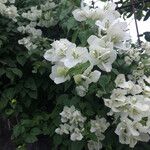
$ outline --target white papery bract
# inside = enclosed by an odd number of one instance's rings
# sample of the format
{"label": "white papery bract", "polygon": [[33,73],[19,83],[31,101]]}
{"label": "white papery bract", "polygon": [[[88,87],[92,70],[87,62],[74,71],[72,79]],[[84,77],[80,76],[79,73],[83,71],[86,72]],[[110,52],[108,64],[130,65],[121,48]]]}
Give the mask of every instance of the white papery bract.
{"label": "white papery bract", "polygon": [[122,118],[120,123],[118,125],[115,131],[116,134],[119,135],[119,139],[120,143],[125,144],[129,144],[129,146],[133,148],[137,143],[138,141],[142,141],[147,142],[150,140],[150,138],[149,134],[141,132],[139,127],[142,127],[142,124],[138,122],[130,120],[131,119],[126,118]]}
{"label": "white papery bract", "polygon": [[52,47],[49,51],[48,49],[44,55],[44,58],[47,60],[53,62],[51,63],[63,62],[65,59],[67,55],[67,51],[73,51],[76,47],[76,45],[70,42],[66,39],[60,39],[59,41],[55,41],[51,44],[52,46]]}
{"label": "white papery bract", "polygon": [[107,3],[107,5],[106,5],[102,2],[97,0],[95,1],[89,1],[83,0],[81,3],[81,8],[74,10],[73,13],[74,17],[76,20],[81,22],[86,20],[89,19],[95,20],[99,20],[103,21],[102,20],[107,18],[108,19],[110,20],[108,21],[112,21],[120,17],[120,14],[116,11],[115,10],[116,5],[113,3]]}
{"label": "white papery bract", "polygon": [[30,9],[27,13],[23,13],[22,16],[22,17],[27,19],[31,21],[37,21],[37,19],[39,19],[42,15],[42,10],[38,10],[37,7],[38,6],[34,7],[31,7],[31,11]]}
{"label": "white papery bract", "polygon": [[[53,81],[58,84],[64,82],[71,79],[68,73],[70,69],[74,68],[76,70],[77,65],[81,65],[85,63],[89,62],[90,66],[83,72],[80,72],[83,74],[79,74],[73,75],[74,80],[77,86],[76,89],[78,95],[82,97],[85,96],[91,83],[95,83],[99,80],[101,73],[100,71],[96,70],[93,71],[93,63],[92,63],[90,55],[87,48],[83,47],[76,47],[76,45],[75,44],[70,42],[66,39],[60,39],[59,41],[55,41],[51,44],[52,46],[52,48],[51,49],[46,51],[44,55],[44,58],[49,61],[55,64],[52,68],[52,72],[50,76]],[[58,65],[62,64],[61,65],[61,66]]]}
{"label": "white papery bract", "polygon": [[79,74],[74,76],[75,83],[77,84],[76,90],[78,95],[82,97],[85,96],[88,91],[89,86],[91,83],[95,83],[99,80],[101,73],[101,72],[97,70],[93,71],[91,71],[92,67],[91,69],[92,66],[90,66],[83,74]]}
{"label": "white papery bract", "polygon": [[134,62],[139,62],[141,57],[140,54],[141,54],[141,50],[136,48],[132,48],[128,50],[126,55],[128,56],[125,57],[125,61],[127,65],[130,65]]}
{"label": "white papery bract", "polygon": [[[15,0],[9,0],[11,1],[4,0],[0,0],[0,14],[9,18],[16,22],[18,20],[16,19],[19,15],[17,9],[14,5],[11,4],[15,3]],[[8,3],[9,2],[9,4],[5,4]]]}
{"label": "white papery bract", "polygon": [[73,68],[75,66],[80,63],[84,63],[88,61],[89,59],[89,54],[87,49],[85,48],[80,47],[76,47],[76,45],[70,42],[66,39],[61,39],[60,41],[56,41],[52,43],[52,49],[51,49],[47,51],[46,52],[44,56],[44,58],[53,63],[63,62],[65,66],[69,68]]}
{"label": "white papery bract", "polygon": [[42,40],[44,42],[48,39],[41,36],[42,34],[42,30],[35,28],[38,26],[38,28],[41,27],[47,27],[47,28],[51,26],[56,24],[56,22],[53,17],[53,10],[56,6],[56,4],[50,0],[47,0],[45,3],[38,6],[31,7],[27,12],[23,12],[21,15],[21,17],[31,22],[25,26],[20,26],[18,27],[18,31],[24,34],[26,33],[28,36],[18,41],[18,43],[24,45],[31,53],[31,51],[35,51],[37,49],[43,49],[43,46],[39,47],[39,42],[40,44]]}
{"label": "white papery bract", "polygon": [[144,42],[146,43],[142,43],[142,47],[145,53],[145,54],[150,55],[150,42]]}
{"label": "white papery bract", "polygon": [[91,125],[90,132],[95,134],[97,138],[97,141],[93,141],[93,140],[88,141],[88,146],[89,150],[100,150],[102,148],[102,144],[101,141],[104,140],[105,137],[103,133],[104,133],[109,126],[110,125],[108,122],[107,123],[105,118],[100,118],[97,116],[96,115],[96,120],[91,120]]}
{"label": "white papery bract", "polygon": [[82,133],[84,130],[84,122],[86,121],[86,117],[83,117],[80,111],[76,110],[74,106],[69,107],[65,106],[62,112],[60,113],[61,117],[61,122],[65,124],[60,124],[60,127],[55,130],[56,133],[61,135],[64,134],[70,134],[70,139],[73,141],[81,141],[83,137]]}
{"label": "white papery bract", "polygon": [[63,83],[64,82],[68,80],[70,80],[70,76],[68,75],[67,74],[67,73],[69,69],[69,68],[66,67],[62,64],[64,63],[60,64],[57,64],[53,66],[52,67],[52,73],[50,74],[50,78],[57,84]]}
{"label": "white papery bract", "polygon": [[91,63],[92,61],[93,65],[97,65],[101,70],[108,72],[110,72],[112,68],[112,63],[116,60],[117,56],[117,52],[114,50],[113,49],[113,43],[109,41],[105,41],[105,38],[103,38],[101,39],[95,36],[91,36],[90,38],[89,36],[88,42],[90,46],[89,48],[91,59]]}
{"label": "white papery bract", "polygon": [[86,48],[78,47],[77,48],[70,50],[72,49],[68,49],[67,54],[66,52],[67,57],[63,60],[62,61],[66,67],[71,68],[75,66],[80,63],[84,63],[88,61],[89,59],[89,54],[87,49]]}
{"label": "white papery bract", "polygon": [[120,122],[117,127],[116,131],[115,131],[117,135],[119,135],[120,142],[123,144],[128,144],[131,146],[129,147],[134,147],[138,141],[143,141],[147,142],[150,138],[149,135],[150,123],[149,125],[150,105],[150,97],[149,92],[150,94],[150,87],[146,84],[150,82],[149,77],[144,76],[134,82],[130,80],[126,82],[125,75],[123,74],[119,74],[116,79],[115,81],[116,85],[116,89],[113,90],[110,99],[104,99],[105,105],[110,108],[111,108],[111,114],[118,114],[118,117],[120,117]]}

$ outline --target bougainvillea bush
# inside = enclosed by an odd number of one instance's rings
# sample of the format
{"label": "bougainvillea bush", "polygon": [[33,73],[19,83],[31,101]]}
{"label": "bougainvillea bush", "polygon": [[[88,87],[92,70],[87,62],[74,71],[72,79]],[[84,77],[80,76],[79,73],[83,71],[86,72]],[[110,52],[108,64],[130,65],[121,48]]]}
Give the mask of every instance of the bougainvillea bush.
{"label": "bougainvillea bush", "polygon": [[28,145],[36,142],[43,138],[47,138],[50,146],[49,150],[98,150],[102,149],[109,150],[126,150],[130,149],[142,150],[140,149],[149,150],[150,130],[150,50],[150,43],[143,43],[141,48],[132,43],[127,24],[121,17],[121,15],[116,9],[116,5],[110,1],[104,2],[97,0],[33,0],[0,0],[0,84],[0,109],[2,124],[0,129],[2,132],[4,125],[11,133],[11,141],[14,143],[17,150],[26,150]]}

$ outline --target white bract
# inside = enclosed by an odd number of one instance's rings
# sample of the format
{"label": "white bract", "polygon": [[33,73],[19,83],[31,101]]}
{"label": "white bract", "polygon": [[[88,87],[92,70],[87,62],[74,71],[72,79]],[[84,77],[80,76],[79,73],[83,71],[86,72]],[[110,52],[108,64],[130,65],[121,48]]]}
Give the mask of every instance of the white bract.
{"label": "white bract", "polygon": [[90,69],[93,69],[89,67],[83,74],[79,74],[74,76],[75,83],[77,84],[76,90],[78,95],[82,97],[85,96],[88,90],[89,86],[91,83],[95,83],[99,80],[101,73],[100,71],[96,70],[92,72]]}
{"label": "white bract", "polygon": [[64,82],[71,79],[70,78],[70,77],[67,73],[69,69],[69,68],[66,67],[62,64],[59,64],[52,66],[52,73],[50,74],[50,78],[57,84],[63,83]]}
{"label": "white bract", "polygon": [[104,99],[105,105],[110,108],[111,108],[111,114],[118,114],[118,118],[120,115],[120,123],[119,123],[115,132],[119,135],[120,142],[123,144],[128,144],[131,146],[129,147],[134,147],[138,141],[143,141],[147,142],[150,138],[149,137],[149,131],[150,127],[149,123],[150,107],[150,87],[146,84],[150,82],[149,77],[144,76],[134,83],[135,81],[134,82],[130,80],[126,82],[125,75],[123,74],[119,74],[116,79],[115,81],[116,85],[116,89],[113,90],[110,99]]}
{"label": "white bract", "polygon": [[146,133],[144,133],[140,132],[140,128],[138,127],[142,127],[142,124],[138,123],[140,122],[133,121],[127,118],[122,118],[121,121],[121,123],[119,123],[116,129],[115,133],[118,135],[119,135],[119,139],[120,143],[125,144],[129,144],[132,148],[136,145],[138,141],[142,141],[147,142],[150,140],[150,136]]}
{"label": "white bract", "polygon": [[104,38],[101,39],[97,37],[92,35],[92,36],[89,37],[88,42],[90,46],[89,48],[91,59],[91,63],[92,61],[93,65],[97,65],[101,70],[108,72],[110,72],[112,68],[112,63],[116,60],[117,56],[117,54],[115,50],[113,50],[113,43],[109,41],[105,41],[107,40]]}
{"label": "white bract", "polygon": [[149,55],[150,55],[150,42],[144,42],[146,43],[142,43],[142,47],[146,54]]}
{"label": "white bract", "polygon": [[73,49],[68,49],[68,51],[66,53],[67,57],[63,60],[62,61],[66,67],[71,68],[75,66],[80,63],[84,63],[88,61],[89,59],[89,54],[87,49],[86,48],[78,47]]}
{"label": "white bract", "polygon": [[102,148],[102,144],[101,141],[104,140],[105,137],[103,133],[104,133],[109,126],[110,125],[108,122],[107,123],[105,118],[100,118],[97,116],[96,115],[96,120],[91,120],[91,125],[90,132],[95,134],[97,138],[97,141],[93,141],[93,140],[88,141],[88,146],[89,150],[100,150]]}
{"label": "white bract", "polygon": [[11,0],[9,1],[11,4],[6,4],[8,1],[6,0],[0,0],[0,14],[9,18],[16,22],[18,20],[16,19],[19,15],[17,9],[14,5],[11,5],[13,3],[15,3],[15,0]]}
{"label": "white bract", "polygon": [[113,3],[107,3],[106,5],[102,2],[98,0],[93,0],[95,1],[89,0],[90,1],[83,0],[81,3],[81,8],[77,9],[73,11],[74,18],[78,21],[83,22],[81,21],[86,21],[87,19],[91,19],[96,21],[97,20],[101,20],[101,21],[107,18],[110,21],[112,21],[118,18],[119,16],[120,18],[120,14],[116,11],[115,10],[116,5]]}
{"label": "white bract", "polygon": [[84,131],[84,122],[86,121],[86,117],[83,117],[80,111],[76,110],[74,106],[69,107],[65,106],[62,112],[60,113],[61,117],[61,122],[64,124],[60,124],[60,127],[55,130],[56,133],[61,135],[64,134],[70,134],[70,139],[73,141],[81,141],[83,138],[82,132]]}

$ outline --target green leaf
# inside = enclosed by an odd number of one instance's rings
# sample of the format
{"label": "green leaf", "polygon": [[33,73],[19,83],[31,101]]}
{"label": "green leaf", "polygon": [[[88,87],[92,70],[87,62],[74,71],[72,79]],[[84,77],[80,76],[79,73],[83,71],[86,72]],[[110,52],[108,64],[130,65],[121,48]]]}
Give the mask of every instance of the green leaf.
{"label": "green leaf", "polygon": [[17,68],[9,68],[13,73],[21,78],[23,74],[21,70]]}
{"label": "green leaf", "polygon": [[108,86],[109,81],[110,83],[111,77],[110,75],[102,75],[100,78],[98,83],[105,89],[106,86]]}
{"label": "green leaf", "polygon": [[62,136],[60,135],[55,134],[53,138],[54,144],[57,146],[61,144],[62,142]]}
{"label": "green leaf", "polygon": [[150,17],[150,9],[146,14],[144,18],[144,22],[145,21]]}
{"label": "green leaf", "polygon": [[74,76],[78,74],[82,74],[90,65],[90,64],[89,60],[88,62],[81,64],[79,64],[74,67],[70,69],[69,70],[67,73],[68,74],[71,76]]}
{"label": "green leaf", "polygon": [[14,110],[12,109],[6,109],[5,112],[6,116],[7,114],[8,116],[13,114],[14,112]]}
{"label": "green leaf", "polygon": [[37,88],[35,82],[33,78],[30,78],[26,80],[24,86],[29,89],[32,90],[37,90]]}
{"label": "green leaf", "polygon": [[149,42],[150,42],[150,32],[144,32],[143,34],[145,35],[145,39]]}
{"label": "green leaf", "polygon": [[38,140],[36,136],[31,134],[26,134],[25,142],[29,143],[33,143],[37,141]]}
{"label": "green leaf", "polygon": [[0,68],[0,76],[1,76],[5,73],[5,69],[4,68]]}
{"label": "green leaf", "polygon": [[14,98],[15,94],[15,89],[13,88],[9,88],[5,90],[4,89],[2,96],[5,100],[6,99],[10,100]]}
{"label": "green leaf", "polygon": [[72,17],[70,17],[67,21],[66,25],[67,23],[67,27],[68,31],[74,27],[77,26],[77,21]]}
{"label": "green leaf", "polygon": [[37,92],[37,91],[28,90],[28,94],[31,98],[36,99],[37,99],[37,95],[38,97]]}
{"label": "green leaf", "polygon": [[13,137],[15,137],[15,138],[19,136],[20,135],[25,132],[25,130],[24,126],[16,125],[13,129]]}
{"label": "green leaf", "polygon": [[18,57],[16,58],[19,64],[23,66],[25,64],[26,60],[27,60],[25,56],[22,55],[18,55],[20,56],[16,56]]}
{"label": "green leaf", "polygon": [[57,99],[57,105],[62,104],[62,105],[66,105],[69,104],[69,98],[67,94],[63,94],[65,95],[60,95]]}
{"label": "green leaf", "polygon": [[34,135],[38,135],[41,134],[41,130],[39,128],[35,127],[36,128],[32,128],[30,132],[30,134]]}
{"label": "green leaf", "polygon": [[71,142],[71,150],[82,150],[84,146],[85,143],[83,142]]}
{"label": "green leaf", "polygon": [[6,71],[6,75],[10,80],[14,80],[14,76],[15,77],[13,72],[8,69]]}
{"label": "green leaf", "polygon": [[84,30],[79,32],[79,35],[78,35],[81,42],[82,46],[85,46],[87,44],[87,40],[90,36],[92,34],[90,30],[88,29],[89,30]]}

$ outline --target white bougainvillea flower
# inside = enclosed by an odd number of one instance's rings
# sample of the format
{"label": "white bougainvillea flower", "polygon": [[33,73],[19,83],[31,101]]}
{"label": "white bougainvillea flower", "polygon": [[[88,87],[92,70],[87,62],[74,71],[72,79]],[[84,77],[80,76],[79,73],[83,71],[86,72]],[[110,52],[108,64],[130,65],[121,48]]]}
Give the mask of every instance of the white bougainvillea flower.
{"label": "white bougainvillea flower", "polygon": [[119,12],[115,10],[116,8],[116,4],[111,2],[110,3],[106,3],[108,4],[104,7],[105,15],[105,19],[109,20],[109,22],[112,22],[117,19],[121,17],[119,16],[121,16]]}
{"label": "white bougainvillea flower", "polygon": [[118,20],[114,20],[113,22],[105,17],[105,19],[101,21],[101,20],[96,21],[96,25],[99,27],[99,31],[104,30],[104,33],[106,33],[106,37],[111,40],[112,43],[113,41],[114,47],[121,49],[126,50],[128,50],[130,48],[126,41],[129,41],[130,40],[130,36],[128,32],[127,31],[127,24],[126,22],[122,22]]}
{"label": "white bougainvillea flower", "polygon": [[65,134],[69,134],[69,130],[70,126],[67,124],[61,124],[60,127],[55,130],[56,133],[62,135],[65,133]]}
{"label": "white bougainvillea flower", "polygon": [[7,3],[8,0],[0,0],[0,3],[4,4]]}
{"label": "white bougainvillea flower", "polygon": [[75,19],[80,22],[83,21],[87,20],[86,15],[84,11],[85,10],[77,9],[72,12],[72,13]]}
{"label": "white bougainvillea flower", "polygon": [[70,80],[70,76],[68,75],[67,74],[67,73],[69,69],[69,68],[66,67],[62,64],[59,64],[52,66],[52,73],[50,74],[50,78],[57,84],[58,84],[62,83],[68,80]]}
{"label": "white bougainvillea flower", "polygon": [[125,75],[123,74],[119,74],[115,80],[116,87],[125,88],[129,87],[128,86],[128,84],[126,82]]}
{"label": "white bougainvillea flower", "polygon": [[83,138],[82,132],[84,131],[84,124],[86,120],[86,117],[83,117],[80,111],[76,110],[74,106],[69,107],[65,106],[62,112],[60,113],[61,117],[61,122],[64,124],[60,124],[58,128],[55,131],[56,133],[61,135],[66,134],[70,134],[70,139],[73,141],[81,141]]}
{"label": "white bougainvillea flower", "polygon": [[143,141],[148,142],[150,138],[148,134],[142,133],[139,132],[136,126],[136,123],[138,122],[131,121],[131,120],[127,118],[123,118],[122,120],[121,118],[121,123],[119,123],[116,129],[115,133],[118,135],[119,135],[119,139],[120,143],[125,144],[129,144],[132,148],[136,145],[138,141]]}
{"label": "white bougainvillea flower", "polygon": [[100,118],[97,116],[96,115],[96,120],[91,120],[91,127],[90,132],[93,133],[95,132],[95,134],[98,134],[98,132],[101,133],[105,132],[105,131],[109,126],[110,125],[106,120],[105,118]]}
{"label": "white bougainvillea flower", "polygon": [[92,36],[89,37],[88,42],[90,46],[89,47],[91,58],[91,63],[92,61],[93,65],[97,65],[101,70],[108,72],[110,72],[112,68],[112,63],[116,60],[117,56],[117,52],[114,50],[113,49],[113,43],[109,41],[106,41],[105,37],[101,39],[97,37],[92,35]]}
{"label": "white bougainvillea flower", "polygon": [[77,9],[72,12],[74,17],[76,20],[82,22],[80,21],[84,21],[88,19],[97,20],[99,19],[102,20],[105,18],[104,9],[104,3],[98,0],[90,1],[90,0],[88,1],[82,1],[81,4],[81,8],[79,9]]}
{"label": "white bougainvillea flower", "polygon": [[80,63],[84,63],[88,61],[90,57],[88,52],[87,48],[77,47],[78,48],[71,49],[66,52],[66,58],[65,58],[61,61],[64,62],[64,65],[69,68],[71,68],[75,66]]}
{"label": "white bougainvillea flower", "polygon": [[83,139],[83,135],[82,135],[80,130],[79,130],[77,127],[71,135],[70,139],[73,141],[81,141]]}
{"label": "white bougainvillea flower", "polygon": [[143,90],[141,86],[137,84],[133,84],[135,83],[129,81],[129,82],[126,83],[130,83],[131,86],[128,87],[132,87],[128,90],[131,90],[127,92],[129,92],[133,95],[140,94]]}
{"label": "white bougainvillea flower", "polygon": [[98,8],[93,8],[85,7],[81,9],[77,9],[72,12],[75,19],[80,22],[82,21],[86,21],[87,19],[98,20],[98,19],[102,20],[104,17],[104,13],[102,9]]}
{"label": "white bougainvillea flower", "polygon": [[89,77],[91,81],[91,82],[95,83],[98,82],[99,79],[101,75],[101,72],[97,70],[96,70],[92,72],[91,72],[89,76]]}
{"label": "white bougainvillea flower", "polygon": [[52,62],[53,63],[63,60],[66,56],[67,51],[71,51],[75,49],[76,47],[76,45],[70,42],[66,39],[60,39],[58,42],[58,40],[53,42],[51,45],[52,45],[52,48],[50,50],[46,51],[45,55],[44,53],[44,58],[47,60]]}
{"label": "white bougainvillea flower", "polygon": [[105,118],[101,118],[97,116],[96,115],[96,119],[95,120],[91,120],[91,125],[90,132],[95,134],[97,138],[97,141],[92,141],[91,139],[88,143],[88,146],[89,150],[93,150],[97,149],[100,150],[102,148],[102,144],[101,141],[104,140],[105,136],[103,133],[104,133],[109,126],[110,125],[106,120]]}
{"label": "white bougainvillea flower", "polygon": [[145,53],[145,54],[150,55],[150,42],[144,42],[146,43],[142,43],[142,47]]}
{"label": "white bougainvillea flower", "polygon": [[84,97],[86,94],[88,90],[88,89],[83,86],[78,86],[74,89],[76,89],[77,95],[81,96],[79,97]]}
{"label": "white bougainvillea flower", "polygon": [[113,22],[110,26],[107,31],[107,36],[112,39],[110,40],[115,44],[113,45],[117,48],[123,48],[124,44],[122,47],[122,43],[125,41],[130,40],[130,36],[128,32],[127,31],[127,23],[125,22],[121,22],[117,20]]}
{"label": "white bougainvillea flower", "polygon": [[73,111],[74,112],[75,111],[75,107],[73,106],[69,107],[65,106],[62,112],[60,113],[61,117],[61,122],[64,123],[68,121],[70,119],[71,119]]}
{"label": "white bougainvillea flower", "polygon": [[94,67],[92,66],[91,66],[85,70],[83,74],[79,74],[74,76],[75,83],[79,86],[76,87],[77,94],[82,97],[85,96],[88,90],[90,84],[92,83],[96,83],[99,79],[101,75],[101,72],[97,70],[92,71],[90,70]]}
{"label": "white bougainvillea flower", "polygon": [[150,84],[150,76],[147,77],[145,74],[142,78],[149,84]]}
{"label": "white bougainvillea flower", "polygon": [[89,141],[88,142],[88,149],[91,150],[98,150],[102,149],[102,143],[100,142],[98,142],[91,140]]}
{"label": "white bougainvillea flower", "polygon": [[108,72],[110,72],[112,68],[112,63],[116,60],[117,56],[116,51],[113,50],[108,48],[107,49],[105,48],[100,47],[95,45],[94,47],[90,47],[90,51],[91,59],[93,64],[98,66],[101,70]]}

